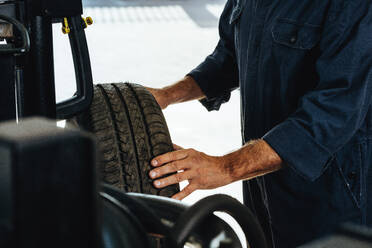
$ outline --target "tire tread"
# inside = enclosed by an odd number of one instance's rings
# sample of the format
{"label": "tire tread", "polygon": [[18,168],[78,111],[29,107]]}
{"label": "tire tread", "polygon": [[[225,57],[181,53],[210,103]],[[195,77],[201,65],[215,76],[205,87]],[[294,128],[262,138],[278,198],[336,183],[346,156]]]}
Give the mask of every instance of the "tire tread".
{"label": "tire tread", "polygon": [[160,190],[153,186],[153,180],[147,175],[152,168],[150,163],[151,159],[162,154],[173,150],[172,143],[167,125],[161,109],[152,95],[142,86],[137,84],[123,83],[114,83],[112,84],[99,84],[94,86],[94,97],[90,108],[76,118],[78,125],[91,132],[97,137],[102,156],[99,168],[101,179],[104,183],[110,184],[128,192],[135,192],[166,196],[170,197],[179,191],[179,185],[173,185]]}

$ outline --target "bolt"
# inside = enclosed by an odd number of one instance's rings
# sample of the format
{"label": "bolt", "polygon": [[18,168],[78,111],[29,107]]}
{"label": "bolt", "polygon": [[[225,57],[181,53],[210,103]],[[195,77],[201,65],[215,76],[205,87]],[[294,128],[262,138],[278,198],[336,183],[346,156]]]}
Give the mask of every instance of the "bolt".
{"label": "bolt", "polygon": [[86,22],[88,25],[92,25],[93,23],[93,19],[90,17],[86,17]]}

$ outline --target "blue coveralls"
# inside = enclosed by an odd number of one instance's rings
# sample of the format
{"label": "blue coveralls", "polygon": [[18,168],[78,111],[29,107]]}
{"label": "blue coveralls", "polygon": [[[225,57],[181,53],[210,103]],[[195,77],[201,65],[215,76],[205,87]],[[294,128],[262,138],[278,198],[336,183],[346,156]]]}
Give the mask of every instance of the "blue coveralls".
{"label": "blue coveralls", "polygon": [[199,85],[207,98],[202,102],[210,110],[217,110],[223,102],[228,101],[231,91],[239,87],[241,94],[241,113],[243,143],[253,139],[263,138],[284,159],[284,169],[272,174],[243,183],[245,204],[255,212],[274,247],[295,247],[333,231],[340,223],[351,222],[372,226],[372,110],[371,106],[372,86],[372,0],[228,0],[220,20],[220,41],[212,54],[189,74]]}

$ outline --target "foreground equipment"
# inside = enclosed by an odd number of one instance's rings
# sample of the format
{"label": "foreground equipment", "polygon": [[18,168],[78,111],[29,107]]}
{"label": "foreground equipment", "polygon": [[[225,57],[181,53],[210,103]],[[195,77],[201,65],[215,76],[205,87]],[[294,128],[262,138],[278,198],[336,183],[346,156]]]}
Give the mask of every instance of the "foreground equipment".
{"label": "foreground equipment", "polygon": [[267,248],[261,228],[249,210],[233,198],[220,195],[209,197],[191,207],[168,198],[141,194],[127,194],[109,185],[97,187],[95,169],[96,148],[94,140],[91,136],[76,129],[63,129],[56,126],[55,122],[42,119],[28,119],[20,123],[8,122],[0,125],[0,176],[1,180],[0,197],[0,246],[9,248],[38,247],[86,247],[119,248],[129,247],[142,248],[160,247],[152,242],[155,237],[160,238],[161,247],[180,248],[186,244],[204,247],[242,247],[236,235],[227,224],[213,214],[214,211],[226,212],[233,216],[242,227],[252,247]]}

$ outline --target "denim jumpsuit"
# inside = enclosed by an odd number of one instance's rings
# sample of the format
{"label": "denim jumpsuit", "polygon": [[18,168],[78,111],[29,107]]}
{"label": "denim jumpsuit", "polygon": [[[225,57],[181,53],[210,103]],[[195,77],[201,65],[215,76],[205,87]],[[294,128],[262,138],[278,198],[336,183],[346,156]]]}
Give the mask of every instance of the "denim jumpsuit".
{"label": "denim jumpsuit", "polygon": [[201,102],[210,110],[218,110],[221,104],[228,101],[232,90],[240,87],[241,99],[241,117],[243,144],[252,139],[264,139],[280,156],[284,162],[284,168],[277,172],[248,181],[243,182],[244,202],[258,217],[272,247],[286,248],[295,247],[332,232],[342,223],[351,222],[363,225],[372,226],[372,29],[372,0],[228,0],[220,19],[220,39],[214,52],[202,63],[188,74],[194,78],[207,97]]}

